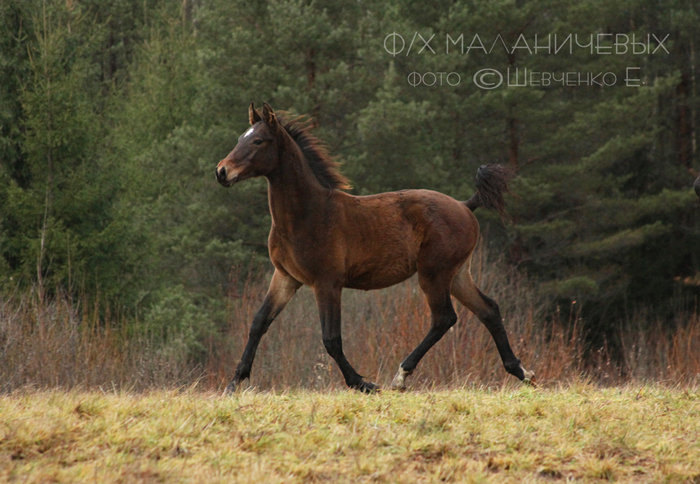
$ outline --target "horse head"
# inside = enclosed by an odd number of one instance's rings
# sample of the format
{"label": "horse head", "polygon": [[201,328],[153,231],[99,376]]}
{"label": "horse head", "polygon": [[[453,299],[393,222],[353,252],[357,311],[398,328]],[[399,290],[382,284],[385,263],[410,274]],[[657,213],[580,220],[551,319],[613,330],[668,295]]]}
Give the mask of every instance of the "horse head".
{"label": "horse head", "polygon": [[249,107],[249,117],[250,127],[239,137],[236,145],[226,157],[218,163],[216,170],[216,179],[223,185],[228,187],[235,183],[251,177],[265,176],[275,169],[279,160],[278,152],[279,134],[282,128],[273,110],[266,102],[263,106],[262,113],[255,109],[252,102]]}

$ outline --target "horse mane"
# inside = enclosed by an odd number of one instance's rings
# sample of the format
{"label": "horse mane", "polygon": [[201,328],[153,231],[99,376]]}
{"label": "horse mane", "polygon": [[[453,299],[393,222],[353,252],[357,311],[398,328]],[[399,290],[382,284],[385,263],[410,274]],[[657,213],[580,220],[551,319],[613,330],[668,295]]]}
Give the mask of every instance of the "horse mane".
{"label": "horse mane", "polygon": [[347,190],[351,188],[350,181],[340,171],[340,163],[330,153],[327,144],[315,136],[312,132],[315,127],[313,120],[306,116],[290,117],[287,113],[279,116],[280,123],[293,140],[297,143],[314,175],[324,187],[331,189]]}

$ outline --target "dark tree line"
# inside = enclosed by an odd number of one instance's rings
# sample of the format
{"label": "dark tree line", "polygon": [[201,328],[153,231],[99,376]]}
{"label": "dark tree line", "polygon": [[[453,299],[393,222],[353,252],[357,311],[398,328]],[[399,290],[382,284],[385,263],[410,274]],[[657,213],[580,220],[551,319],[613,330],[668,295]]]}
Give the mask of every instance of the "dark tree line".
{"label": "dark tree line", "polygon": [[[691,189],[700,165],[697,153],[699,9],[694,1],[549,1],[439,2],[285,1],[29,0],[0,4],[0,285],[4,291],[34,287],[44,298],[59,290],[77,299],[102,299],[131,317],[186,333],[191,344],[222,321],[223,293],[247,267],[266,268],[265,236],[269,227],[264,182],[252,182],[228,191],[216,187],[212,171],[245,127],[247,103],[269,101],[275,108],[311,114],[359,194],[413,187],[433,188],[463,199],[472,194],[474,169],[485,162],[507,163],[516,173],[509,202],[510,220],[504,224],[493,214],[480,214],[493,253],[503,253],[557,304],[580,303],[585,319],[595,331],[605,333],[641,306],[665,317],[697,300],[700,284],[700,233],[697,201]],[[483,69],[533,74],[527,86],[519,80],[489,90],[478,87],[474,75]],[[396,52],[396,33],[406,42],[419,39],[412,52]],[[557,38],[559,52],[544,42]]]}

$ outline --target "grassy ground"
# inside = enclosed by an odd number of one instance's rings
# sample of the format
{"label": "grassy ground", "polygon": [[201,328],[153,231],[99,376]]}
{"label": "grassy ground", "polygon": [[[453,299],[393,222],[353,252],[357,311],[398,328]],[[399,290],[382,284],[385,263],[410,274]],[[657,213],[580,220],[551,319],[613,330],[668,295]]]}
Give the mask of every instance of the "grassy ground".
{"label": "grassy ground", "polygon": [[557,389],[512,388],[499,390],[471,389],[400,394],[388,391],[371,397],[347,391],[265,393],[249,390],[228,397],[192,391],[156,391],[146,394],[46,391],[21,391],[0,397],[0,481],[55,482],[134,482],[145,481],[226,482],[422,482],[445,481],[472,482],[511,482],[579,479],[584,481],[615,480],[634,482],[698,482],[700,475],[700,395],[697,389],[669,389],[652,386],[633,386],[601,389],[590,385],[579,384]]}

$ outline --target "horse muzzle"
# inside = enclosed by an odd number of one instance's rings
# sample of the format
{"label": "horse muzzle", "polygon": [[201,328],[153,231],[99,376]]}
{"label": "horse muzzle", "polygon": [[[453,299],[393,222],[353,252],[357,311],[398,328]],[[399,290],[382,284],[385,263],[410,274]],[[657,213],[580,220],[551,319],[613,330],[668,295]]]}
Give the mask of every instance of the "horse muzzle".
{"label": "horse muzzle", "polygon": [[234,184],[238,179],[238,173],[229,178],[229,172],[228,174],[225,166],[221,166],[216,169],[216,178],[219,183],[224,186],[228,187]]}

